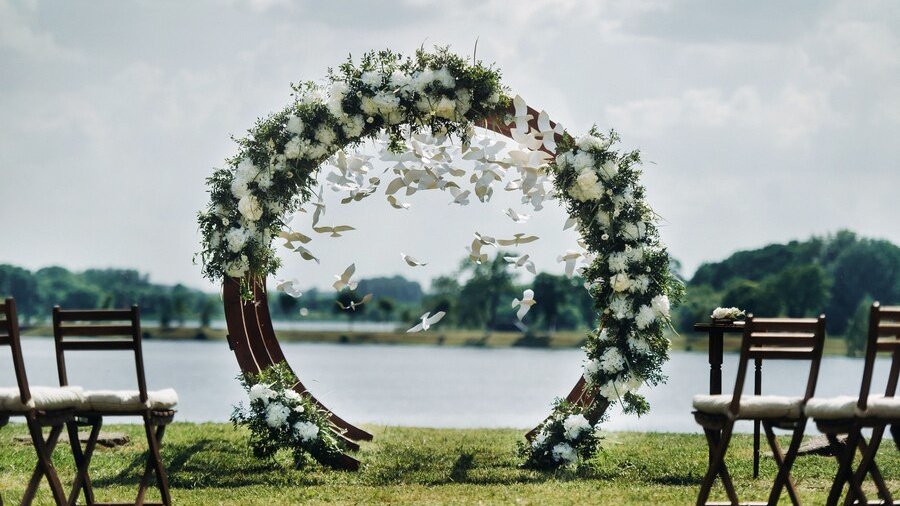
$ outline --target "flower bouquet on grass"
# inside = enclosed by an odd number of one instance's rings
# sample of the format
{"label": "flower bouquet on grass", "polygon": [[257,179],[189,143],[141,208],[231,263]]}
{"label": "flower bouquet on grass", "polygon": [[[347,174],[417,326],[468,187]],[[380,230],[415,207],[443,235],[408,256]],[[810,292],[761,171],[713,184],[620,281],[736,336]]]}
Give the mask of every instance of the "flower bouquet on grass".
{"label": "flower bouquet on grass", "polygon": [[585,414],[583,408],[570,403],[563,399],[558,399],[554,407],[554,414],[541,425],[533,440],[529,443],[520,443],[520,454],[525,460],[524,466],[535,469],[550,470],[581,463],[590,459],[599,449],[600,438],[599,433],[590,423]]}
{"label": "flower bouquet on grass", "polygon": [[310,462],[309,456],[326,465],[335,465],[343,452],[343,444],[336,435],[326,413],[318,409],[308,396],[297,392],[291,388],[298,380],[283,361],[254,375],[242,375],[238,378],[249,397],[249,405],[239,404],[234,408],[231,419],[235,427],[244,426],[250,431],[250,447],[255,457],[261,459],[273,459],[280,449],[290,451],[295,467],[299,468]]}

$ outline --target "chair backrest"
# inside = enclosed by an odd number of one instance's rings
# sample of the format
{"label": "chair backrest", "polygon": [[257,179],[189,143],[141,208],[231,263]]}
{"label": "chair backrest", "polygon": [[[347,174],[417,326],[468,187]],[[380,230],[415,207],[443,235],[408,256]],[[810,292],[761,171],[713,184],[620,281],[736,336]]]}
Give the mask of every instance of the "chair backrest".
{"label": "chair backrest", "polygon": [[14,298],[7,298],[0,303],[0,337],[0,345],[8,345],[11,349],[14,370],[20,394],[22,404],[26,404],[31,398],[29,387],[22,354],[17,314],[15,302]]}
{"label": "chair backrest", "polygon": [[740,401],[750,360],[791,360],[806,361],[810,363],[804,398],[804,402],[814,395],[824,346],[825,334],[825,315],[821,315],[817,318],[755,318],[752,314],[747,316],[744,329],[734,394],[730,408],[731,413],[738,414]]}
{"label": "chair backrest", "polygon": [[872,381],[876,357],[879,352],[887,352],[893,355],[885,391],[886,398],[895,396],[900,370],[900,306],[881,306],[879,302],[874,302],[871,307],[863,377],[858,403],[858,408],[863,411],[866,409]]}
{"label": "chair backrest", "polygon": [[60,386],[68,386],[68,381],[65,360],[65,351],[75,351],[128,350],[133,351],[141,403],[147,401],[147,392],[142,351],[139,306],[135,305],[129,309],[123,310],[64,310],[57,306],[53,307],[53,324],[57,364]]}

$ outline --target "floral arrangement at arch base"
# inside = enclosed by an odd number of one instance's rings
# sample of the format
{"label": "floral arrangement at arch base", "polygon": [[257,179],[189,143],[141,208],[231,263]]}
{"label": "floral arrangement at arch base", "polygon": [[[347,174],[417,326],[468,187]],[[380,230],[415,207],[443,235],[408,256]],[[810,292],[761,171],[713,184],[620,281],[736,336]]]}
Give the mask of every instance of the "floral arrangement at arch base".
{"label": "floral arrangement at arch base", "polygon": [[[440,49],[432,53],[420,51],[408,59],[390,51],[368,53],[357,63],[351,59],[329,74],[326,85],[309,83],[295,86],[295,100],[282,110],[257,121],[246,137],[238,139],[239,151],[207,180],[211,202],[198,218],[203,242],[199,255],[205,275],[212,280],[241,279],[245,298],[254,297],[248,287],[276,272],[281,262],[271,245],[276,236],[286,240],[285,246],[306,260],[317,260],[308,245],[312,238],[289,228],[287,216],[307,204],[315,193],[321,166],[329,160],[343,168],[337,178],[348,195],[342,202],[351,203],[374,194],[382,180],[363,171],[353,172],[343,150],[386,135],[389,151],[415,154],[411,146],[427,137],[445,142],[457,140],[467,160],[478,159],[482,176],[473,173],[474,193],[482,202],[490,199],[494,174],[516,171],[521,179],[510,188],[524,192],[522,202],[540,210],[543,202],[557,199],[571,216],[564,227],[574,227],[580,232],[583,251],[571,253],[585,263],[578,270],[599,314],[597,327],[588,333],[583,368],[588,406],[558,403],[524,453],[527,466],[554,467],[575,463],[564,444],[582,459],[596,451],[596,438],[560,429],[573,414],[598,423],[609,405],[619,401],[626,412],[644,414],[650,408],[637,389],[664,381],[661,367],[668,358],[669,343],[663,332],[670,324],[670,308],[682,298],[684,287],[670,269],[670,257],[657,232],[658,218],[645,199],[638,151],[617,151],[618,135],[593,130],[576,138],[551,122],[544,111],[535,119],[521,98],[511,97],[501,83],[499,70]],[[461,184],[433,171],[393,169],[397,175],[385,192],[387,201],[396,209],[406,209],[394,193],[402,186],[461,192]],[[502,161],[491,160],[472,142],[476,126],[501,125],[519,145],[516,155]],[[324,209],[320,195],[311,212],[314,232],[335,236],[353,227],[317,226]],[[285,429],[278,441],[297,442]],[[254,435],[269,430],[255,422]],[[321,417],[320,432],[328,428]]]}
{"label": "floral arrangement at arch base", "polygon": [[238,378],[250,398],[247,406],[241,403],[233,409],[231,420],[235,427],[244,426],[250,431],[250,447],[255,457],[261,459],[274,459],[278,450],[290,450],[295,467],[300,468],[308,462],[310,457],[327,465],[336,465],[346,448],[329,427],[328,414],[320,410],[307,395],[298,393],[291,388],[298,380],[285,363],[281,362],[265,369],[256,375],[242,375]]}

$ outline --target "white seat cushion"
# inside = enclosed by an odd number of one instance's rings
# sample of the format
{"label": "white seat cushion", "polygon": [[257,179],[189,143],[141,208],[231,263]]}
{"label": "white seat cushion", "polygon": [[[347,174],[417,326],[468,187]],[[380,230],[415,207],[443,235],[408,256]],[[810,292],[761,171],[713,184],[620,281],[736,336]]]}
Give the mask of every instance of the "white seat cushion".
{"label": "white seat cushion", "polygon": [[892,397],[885,397],[881,395],[870,395],[867,401],[867,409],[862,413],[857,407],[858,398],[851,396],[841,396],[829,398],[813,398],[808,401],[805,408],[806,415],[812,418],[829,420],[842,419],[848,419],[856,417],[891,418],[900,418],[900,398]]}
{"label": "white seat cushion", "polygon": [[170,388],[156,391],[148,391],[148,400],[146,404],[140,402],[140,395],[138,390],[89,390],[84,392],[85,404],[83,409],[95,411],[137,411],[149,408],[156,410],[168,410],[174,408],[178,402],[178,396],[175,390]]}
{"label": "white seat cushion", "polygon": [[45,410],[54,410],[81,407],[83,400],[82,390],[78,387],[60,387],[30,386],[31,399],[26,403],[22,403],[18,387],[8,387],[0,388],[0,410],[11,412],[23,413],[32,409]]}
{"label": "white seat cushion", "polygon": [[[802,398],[770,395],[762,395],[760,396],[741,396],[738,418],[799,418],[801,413]],[[693,399],[693,405],[696,410],[708,414],[725,415],[729,414],[729,407],[732,400],[732,395],[696,395]]]}

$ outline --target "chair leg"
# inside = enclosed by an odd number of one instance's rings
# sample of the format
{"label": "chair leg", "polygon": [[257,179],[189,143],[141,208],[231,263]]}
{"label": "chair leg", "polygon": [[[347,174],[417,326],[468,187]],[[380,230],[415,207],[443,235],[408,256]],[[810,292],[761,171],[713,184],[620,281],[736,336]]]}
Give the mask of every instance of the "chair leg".
{"label": "chair leg", "polygon": [[835,477],[826,502],[827,506],[836,506],[841,495],[845,483],[851,480],[852,476],[852,464],[854,459],[859,438],[859,430],[854,427],[848,435],[846,448],[842,454],[838,456],[839,467]]}
{"label": "chair leg", "polygon": [[[875,458],[884,434],[885,426],[873,427],[872,435],[867,444],[864,437],[860,436],[859,443],[861,458],[859,466],[852,477],[852,484],[854,489],[861,489],[864,480],[867,474],[871,474],[871,478],[877,489],[879,497],[887,504],[893,503],[892,496],[876,463]],[[844,504],[852,504],[853,495],[848,494]]]}
{"label": "chair leg", "polygon": [[83,489],[86,505],[93,505],[95,502],[91,479],[89,475],[89,468],[92,456],[95,449],[103,421],[102,418],[95,418],[91,420],[91,428],[88,440],[84,450],[82,450],[78,436],[78,426],[74,421],[67,424],[71,448],[76,465],[76,474],[68,499],[69,504],[73,505],[77,504],[79,494]]}
{"label": "chair leg", "polygon": [[[734,422],[729,420],[721,431],[713,431],[716,433],[708,436],[708,442],[710,446],[710,451],[709,466],[706,474],[702,482],[697,501],[697,505],[705,505],[706,503],[717,475],[728,475],[727,470],[723,471],[724,459],[731,438]],[[731,502],[737,504],[737,500],[729,475],[728,479],[723,479],[723,484],[726,488]]]}
{"label": "chair leg", "polygon": [[780,498],[782,488],[786,488],[792,503],[795,506],[800,504],[796,487],[790,475],[790,471],[795,460],[802,440],[806,424],[806,420],[802,420],[795,429],[786,455],[782,452],[781,448],[770,422],[763,422],[763,426],[765,430],[766,436],[773,453],[773,457],[779,469],[768,499],[768,504],[777,504]]}
{"label": "chair leg", "polygon": [[27,423],[34,447],[37,454],[38,461],[22,499],[23,506],[31,504],[37,491],[41,478],[46,476],[54,501],[59,505],[65,504],[66,498],[62,486],[52,462],[52,454],[62,430],[62,425],[56,425],[52,426],[47,439],[43,438],[43,430],[40,424],[32,415],[27,415]]}
{"label": "chair leg", "polygon": [[154,426],[150,420],[145,417],[145,430],[148,443],[148,460],[141,480],[136,499],[135,504],[142,505],[144,501],[144,497],[146,490],[149,485],[150,475],[155,473],[157,480],[157,486],[160,492],[163,504],[167,506],[171,506],[172,503],[169,488],[167,473],[163,464],[160,449],[161,444],[165,431],[165,425],[158,425],[154,432]]}

